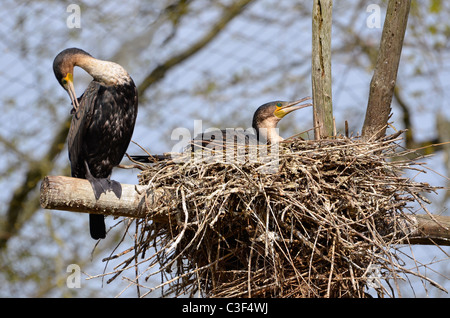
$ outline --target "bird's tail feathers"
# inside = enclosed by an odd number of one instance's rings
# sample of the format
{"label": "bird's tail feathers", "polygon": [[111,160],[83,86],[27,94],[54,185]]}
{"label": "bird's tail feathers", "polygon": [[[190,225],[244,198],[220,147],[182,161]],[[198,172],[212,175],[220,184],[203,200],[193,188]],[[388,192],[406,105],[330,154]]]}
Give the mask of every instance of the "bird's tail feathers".
{"label": "bird's tail feathers", "polygon": [[104,216],[99,214],[90,214],[89,216],[89,220],[90,234],[92,238],[96,240],[100,239],[104,239],[106,236],[106,230],[105,225]]}

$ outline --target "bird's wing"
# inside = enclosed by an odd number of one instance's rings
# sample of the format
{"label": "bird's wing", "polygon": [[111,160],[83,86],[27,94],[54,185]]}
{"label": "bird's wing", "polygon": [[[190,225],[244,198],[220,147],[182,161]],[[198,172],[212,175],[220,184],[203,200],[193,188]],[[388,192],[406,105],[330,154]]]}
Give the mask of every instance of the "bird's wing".
{"label": "bird's wing", "polygon": [[241,128],[237,128],[233,129],[228,128],[225,130],[221,130],[217,129],[210,131],[201,133],[194,137],[190,144],[191,147],[191,151],[195,151],[199,149],[213,149],[217,151],[220,151],[228,147],[233,147],[237,145],[258,145],[258,139],[256,135],[253,130],[245,130]]}
{"label": "bird's wing", "polygon": [[226,136],[226,130],[215,129],[206,132],[202,132],[195,136],[193,140],[191,140],[192,151],[202,148],[207,146],[211,143],[215,143],[211,146],[217,145],[216,144],[221,147]]}
{"label": "bird's wing", "polygon": [[84,137],[91,123],[93,116],[97,95],[100,85],[99,83],[92,81],[80,98],[78,111],[74,112],[73,111],[71,124],[68,136],[68,141],[69,157],[71,164],[72,176],[76,177],[85,178],[85,172],[84,160],[81,156],[81,149],[82,151]]}

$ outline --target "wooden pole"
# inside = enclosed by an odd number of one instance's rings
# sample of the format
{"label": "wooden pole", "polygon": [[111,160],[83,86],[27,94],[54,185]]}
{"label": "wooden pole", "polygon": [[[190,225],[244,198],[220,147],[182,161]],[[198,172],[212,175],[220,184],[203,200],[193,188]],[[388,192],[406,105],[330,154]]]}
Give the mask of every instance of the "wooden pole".
{"label": "wooden pole", "polygon": [[332,97],[331,64],[331,40],[332,18],[332,0],[314,0],[312,26],[312,70],[311,74],[312,78],[313,104],[314,104],[313,117],[315,130],[314,133],[316,140],[329,136],[333,136],[333,120]]}
{"label": "wooden pole", "polygon": [[387,126],[391,110],[391,103],[394,92],[402,48],[411,4],[411,0],[389,0],[382,35],[377,61],[375,67],[374,74],[370,84],[370,89],[366,115],[362,130],[362,136],[366,139],[370,139],[375,140],[385,136]]}
{"label": "wooden pole", "polygon": [[[156,189],[147,186],[137,185],[122,184],[122,196],[120,200],[111,192],[101,195],[99,200],[96,201],[90,184],[87,180],[60,176],[47,176],[43,181],[41,187],[41,195],[40,200],[42,208],[67,211],[72,212],[81,212],[134,218],[153,217],[147,213],[155,204],[159,200],[164,198],[164,189],[160,188]],[[450,216],[420,215],[408,215],[407,218],[402,218],[400,224],[401,224],[400,235],[407,237],[401,243],[432,245],[430,244],[450,245]],[[164,222],[160,214],[158,218],[160,222]]]}

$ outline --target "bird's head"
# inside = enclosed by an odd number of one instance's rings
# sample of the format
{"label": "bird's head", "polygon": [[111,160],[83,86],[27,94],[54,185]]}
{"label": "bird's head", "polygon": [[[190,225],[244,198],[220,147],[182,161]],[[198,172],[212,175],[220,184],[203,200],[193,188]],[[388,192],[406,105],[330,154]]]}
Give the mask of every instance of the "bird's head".
{"label": "bird's head", "polygon": [[76,66],[78,59],[79,59],[85,56],[90,56],[88,53],[80,49],[74,48],[70,48],[64,50],[57,55],[54,60],[53,64],[53,68],[55,76],[60,85],[67,91],[72,102],[74,109],[77,110],[79,106],[74,86],[73,79],[73,74],[74,66]]}
{"label": "bird's head", "polygon": [[296,110],[304,108],[312,105],[311,103],[300,105],[299,104],[311,98],[308,97],[292,102],[282,101],[275,101],[267,103],[259,107],[255,113],[253,119],[253,126],[255,129],[264,128],[275,128],[280,120],[285,116],[290,113]]}

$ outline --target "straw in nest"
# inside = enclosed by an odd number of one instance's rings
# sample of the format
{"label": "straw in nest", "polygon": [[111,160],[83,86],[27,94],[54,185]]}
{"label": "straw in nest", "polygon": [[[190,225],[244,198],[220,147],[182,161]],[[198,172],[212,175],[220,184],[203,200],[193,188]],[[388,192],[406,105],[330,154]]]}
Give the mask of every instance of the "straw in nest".
{"label": "straw in nest", "polygon": [[[281,144],[270,161],[241,160],[237,163],[224,161],[221,155],[214,160],[189,154],[184,161],[168,159],[146,166],[140,175],[140,183],[164,189],[166,195],[149,211],[148,218],[134,221],[136,226],[135,244],[117,270],[115,277],[128,268],[139,265],[143,270],[131,280],[146,290],[145,295],[159,288],[164,295],[199,295],[207,297],[368,297],[367,291],[372,288],[381,296],[394,296],[396,286],[408,273],[428,281],[422,274],[405,268],[395,245],[400,242],[398,221],[407,212],[424,204],[423,193],[433,192],[435,188],[426,183],[415,182],[403,176],[405,169],[421,170],[420,164],[405,158],[409,151],[399,149],[397,134],[380,141],[366,142],[357,137],[310,141],[294,138]],[[155,287],[145,287],[141,283],[158,274],[163,275],[163,282]],[[264,170],[270,164],[276,167],[275,171]]]}

